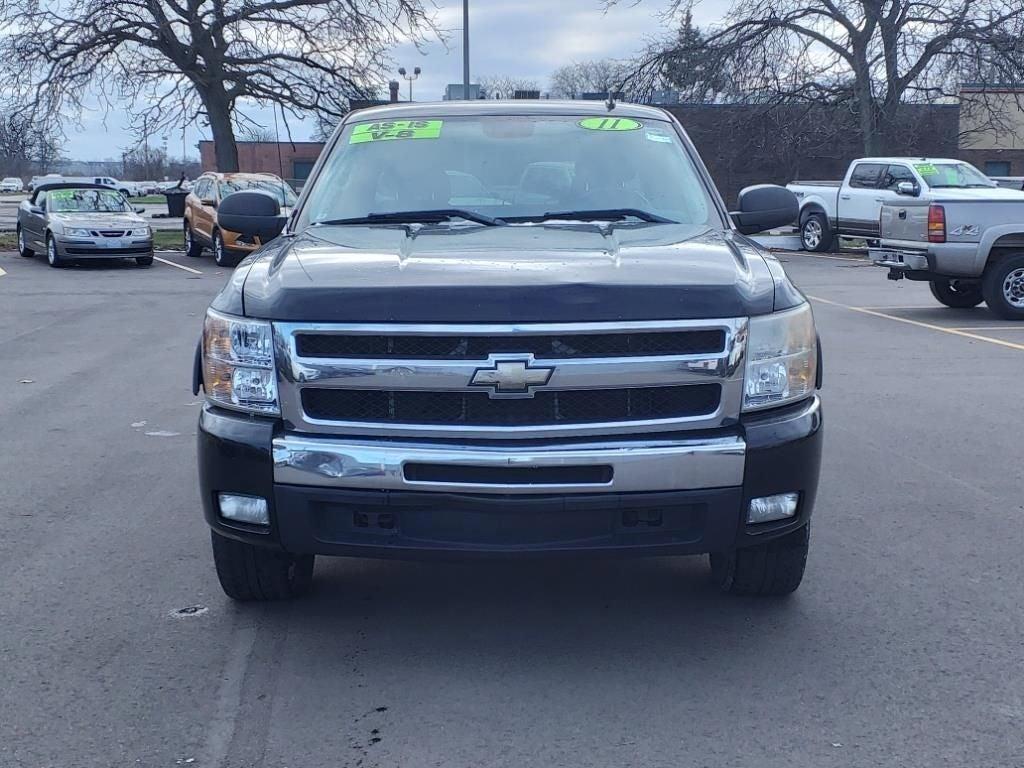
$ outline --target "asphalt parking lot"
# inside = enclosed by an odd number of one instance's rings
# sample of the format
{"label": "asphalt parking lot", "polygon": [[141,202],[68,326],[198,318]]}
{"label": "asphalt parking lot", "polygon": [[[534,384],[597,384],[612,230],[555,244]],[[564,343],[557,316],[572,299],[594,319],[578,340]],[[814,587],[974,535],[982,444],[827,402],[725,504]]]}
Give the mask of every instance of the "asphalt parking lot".
{"label": "asphalt parking lot", "polygon": [[1021,585],[1024,580],[1024,500],[1020,454],[1024,325],[997,320],[984,309],[954,310],[935,304],[925,284],[886,281],[884,272],[857,258],[783,255],[793,279],[813,300],[825,356],[826,448],[807,575],[799,593],[783,601],[731,599],[716,594],[700,559],[447,564],[320,560],[313,595],[290,605],[233,605],[217,586],[196,488],[194,437],[199,400],[190,391],[192,356],[205,307],[228,276],[211,261],[164,253],[150,269],[108,262],[61,270],[6,252],[0,254],[0,417],[6,440],[0,454],[0,659],[0,767],[15,766],[361,766],[672,766],[1023,766],[1024,758]]}

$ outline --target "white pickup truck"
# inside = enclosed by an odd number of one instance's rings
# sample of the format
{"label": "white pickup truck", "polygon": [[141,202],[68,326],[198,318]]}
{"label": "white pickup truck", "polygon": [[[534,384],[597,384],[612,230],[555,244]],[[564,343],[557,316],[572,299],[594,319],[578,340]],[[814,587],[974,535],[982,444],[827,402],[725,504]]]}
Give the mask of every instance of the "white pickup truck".
{"label": "white pickup truck", "polygon": [[875,240],[880,237],[880,215],[883,206],[897,204],[912,198],[927,204],[937,190],[944,192],[950,189],[991,188],[996,184],[972,165],[956,159],[892,157],[854,159],[842,181],[796,181],[786,186],[797,195],[800,204],[799,227],[803,250],[824,251],[831,249],[838,237],[851,237]]}

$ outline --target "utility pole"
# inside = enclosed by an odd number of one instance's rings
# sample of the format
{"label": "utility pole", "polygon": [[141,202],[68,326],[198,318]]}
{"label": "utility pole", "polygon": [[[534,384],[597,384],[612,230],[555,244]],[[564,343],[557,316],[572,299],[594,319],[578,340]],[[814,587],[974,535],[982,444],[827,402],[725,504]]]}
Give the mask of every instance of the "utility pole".
{"label": "utility pole", "polygon": [[463,74],[464,100],[470,100],[470,79],[469,56],[469,0],[463,0]]}

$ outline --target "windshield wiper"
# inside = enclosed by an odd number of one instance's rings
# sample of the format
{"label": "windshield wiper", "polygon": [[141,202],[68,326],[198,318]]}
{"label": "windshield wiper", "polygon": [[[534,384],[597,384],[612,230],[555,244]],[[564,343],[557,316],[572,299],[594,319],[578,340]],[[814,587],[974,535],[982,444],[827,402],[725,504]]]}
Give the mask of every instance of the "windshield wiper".
{"label": "windshield wiper", "polygon": [[323,225],[351,225],[385,223],[409,224],[414,223],[437,223],[459,218],[486,226],[496,226],[504,224],[503,220],[465,209],[449,208],[440,209],[409,211],[401,211],[370,213],[365,216],[318,221],[313,223]]}
{"label": "windshield wiper", "polygon": [[627,218],[635,218],[645,222],[654,223],[679,223],[672,220],[650,212],[634,208],[614,208],[612,209],[594,209],[571,211],[555,211],[532,216],[505,217],[504,220],[510,222],[523,222],[557,220],[619,220]]}

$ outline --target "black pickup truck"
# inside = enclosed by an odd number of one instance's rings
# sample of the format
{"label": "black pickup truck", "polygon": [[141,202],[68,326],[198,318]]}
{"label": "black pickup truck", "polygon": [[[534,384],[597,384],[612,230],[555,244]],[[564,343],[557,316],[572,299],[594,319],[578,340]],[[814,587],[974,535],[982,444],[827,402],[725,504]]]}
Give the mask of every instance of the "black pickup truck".
{"label": "black pickup truck", "polygon": [[285,599],[309,588],[315,555],[401,558],[604,554],[709,555],[714,581],[729,594],[781,595],[795,591],[803,577],[821,456],[820,353],[811,310],[777,260],[744,235],[795,221],[798,205],[791,191],[767,185],[744,189],[735,212],[726,210],[691,142],[673,117],[655,108],[585,102],[455,102],[373,108],[351,113],[336,130],[287,221],[272,196],[242,191],[224,199],[218,213],[222,227],[269,242],[242,263],[208,309],[193,384],[206,390],[198,437],[199,483],[220,583],[237,600]]}

